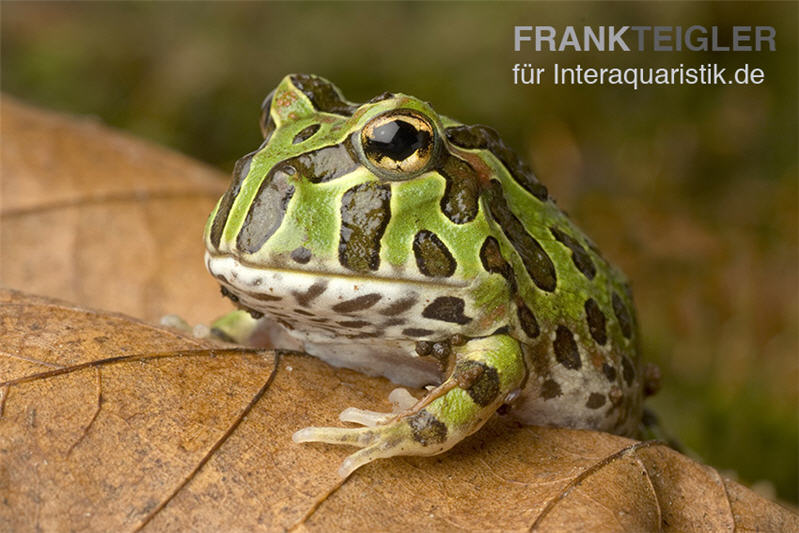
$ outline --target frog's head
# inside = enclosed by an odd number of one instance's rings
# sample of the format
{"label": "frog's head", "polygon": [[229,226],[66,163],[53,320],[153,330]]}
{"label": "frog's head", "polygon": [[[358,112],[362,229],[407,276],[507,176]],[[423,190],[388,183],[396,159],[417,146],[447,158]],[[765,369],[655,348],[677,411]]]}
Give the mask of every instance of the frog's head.
{"label": "frog's head", "polygon": [[547,194],[491,129],[480,126],[464,126],[436,113],[429,104],[408,95],[385,93],[360,106],[347,101],[332,83],[312,75],[290,75],[285,78],[264,102],[261,122],[264,144],[236,162],[231,185],[210,216],[205,231],[208,268],[232,291],[239,287],[228,278],[255,272],[309,274],[324,278],[385,280],[395,284],[403,282],[464,286],[486,271],[480,252],[486,238],[496,231],[480,196],[495,194],[500,180],[515,175],[514,169],[525,175],[522,186],[538,196]]}

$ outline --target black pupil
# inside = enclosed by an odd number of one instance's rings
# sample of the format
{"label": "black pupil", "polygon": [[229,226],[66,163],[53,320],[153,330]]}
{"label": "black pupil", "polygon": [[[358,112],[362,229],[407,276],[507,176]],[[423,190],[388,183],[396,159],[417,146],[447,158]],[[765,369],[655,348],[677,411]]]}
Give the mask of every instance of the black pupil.
{"label": "black pupil", "polygon": [[414,126],[407,122],[400,120],[395,120],[374,128],[372,136],[367,140],[369,149],[375,151],[396,161],[402,161],[429,143],[430,137],[429,132],[417,130]]}

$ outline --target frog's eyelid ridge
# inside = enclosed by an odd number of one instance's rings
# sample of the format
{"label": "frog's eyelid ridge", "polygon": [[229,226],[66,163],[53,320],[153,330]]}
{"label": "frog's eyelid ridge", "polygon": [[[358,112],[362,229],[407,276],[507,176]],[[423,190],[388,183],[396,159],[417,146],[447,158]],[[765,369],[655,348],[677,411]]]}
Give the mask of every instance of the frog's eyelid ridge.
{"label": "frog's eyelid ridge", "polygon": [[261,106],[261,116],[259,122],[261,131],[265,141],[267,141],[276,127],[274,119],[271,114],[272,101],[275,94],[276,89],[273,89],[265,98]]}

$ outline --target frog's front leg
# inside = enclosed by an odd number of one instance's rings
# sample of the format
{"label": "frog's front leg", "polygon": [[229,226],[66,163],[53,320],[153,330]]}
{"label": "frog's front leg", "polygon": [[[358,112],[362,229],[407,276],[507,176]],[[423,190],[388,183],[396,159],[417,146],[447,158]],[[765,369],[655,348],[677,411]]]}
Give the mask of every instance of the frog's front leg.
{"label": "frog's front leg", "polygon": [[380,416],[376,413],[369,417],[343,417],[349,421],[355,421],[368,426],[357,428],[307,427],[293,434],[294,442],[317,442],[352,445],[363,448],[348,457],[339,468],[339,475],[346,477],[359,467],[376,459],[402,455],[434,455],[449,449],[482,426],[511,393],[518,389],[526,373],[520,346],[516,340],[506,335],[495,335],[472,340],[461,346],[454,347],[455,365],[447,380],[409,408],[399,413]]}
{"label": "frog's front leg", "polygon": [[180,315],[172,314],[163,316],[160,321],[161,325],[177,329],[186,333],[191,333],[194,337],[204,339],[213,339],[236,344],[246,344],[253,335],[258,325],[258,320],[252,317],[246,310],[234,310],[220,317],[213,322],[210,327],[204,324],[198,324],[192,327]]}

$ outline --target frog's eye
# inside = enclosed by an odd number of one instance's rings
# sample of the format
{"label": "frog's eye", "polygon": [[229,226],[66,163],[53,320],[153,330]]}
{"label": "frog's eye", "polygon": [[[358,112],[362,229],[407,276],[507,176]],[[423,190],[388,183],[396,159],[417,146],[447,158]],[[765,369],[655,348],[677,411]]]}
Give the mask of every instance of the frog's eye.
{"label": "frog's eye", "polygon": [[419,112],[405,109],[386,112],[374,118],[364,126],[361,132],[361,147],[368,162],[382,175],[388,179],[405,179],[419,174],[425,170],[433,158],[436,141],[435,130],[431,121]]}

